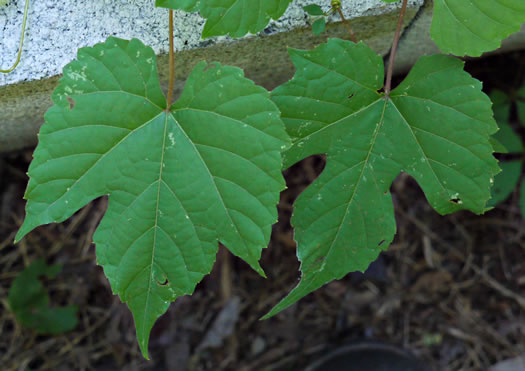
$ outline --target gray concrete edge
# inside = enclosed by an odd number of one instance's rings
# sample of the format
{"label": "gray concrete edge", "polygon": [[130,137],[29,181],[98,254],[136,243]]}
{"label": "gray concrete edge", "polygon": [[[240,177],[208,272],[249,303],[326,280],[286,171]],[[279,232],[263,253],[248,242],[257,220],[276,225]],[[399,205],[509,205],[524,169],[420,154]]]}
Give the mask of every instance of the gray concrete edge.
{"label": "gray concrete edge", "polygon": [[[214,61],[243,68],[247,77],[270,90],[293,77],[294,69],[287,52],[288,47],[303,49],[312,48],[332,37],[348,38],[347,29],[340,23],[329,24],[326,32],[320,36],[313,36],[310,29],[301,28],[272,35],[238,40],[230,43],[225,43],[179,52],[176,56],[176,89],[179,93],[191,69],[201,60]],[[44,113],[52,104],[50,94],[58,83],[59,75],[45,79],[0,87],[0,152],[8,152],[35,145],[37,141],[37,133],[44,120]],[[431,1],[420,9],[414,8],[409,9],[405,25],[410,25],[404,32],[400,43],[396,66],[396,71],[403,72],[409,69],[421,55],[437,53],[440,51],[430,38],[430,25],[432,13]],[[378,16],[354,18],[351,23],[358,37],[366,43],[379,54],[384,56],[388,54],[397,22],[398,11]],[[505,41],[500,51],[517,49],[525,46],[525,26],[520,33],[513,35]],[[159,56],[158,63],[161,84],[166,88],[167,74],[167,56]]]}

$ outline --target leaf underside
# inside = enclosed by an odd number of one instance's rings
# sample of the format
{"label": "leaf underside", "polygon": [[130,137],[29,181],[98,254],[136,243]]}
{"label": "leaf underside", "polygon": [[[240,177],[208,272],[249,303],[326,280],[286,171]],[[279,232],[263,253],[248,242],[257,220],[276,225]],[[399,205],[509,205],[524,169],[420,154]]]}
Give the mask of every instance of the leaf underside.
{"label": "leaf underside", "polygon": [[149,333],[155,321],[177,297],[192,293],[196,284],[210,271],[220,242],[264,276],[258,262],[262,249],[268,245],[272,225],[277,219],[276,205],[284,183],[281,172],[281,151],[288,146],[288,139],[277,108],[269,98],[269,93],[243,76],[242,69],[200,62],[190,75],[180,98],[167,113],[165,98],[160,88],[154,51],[136,39],[129,41],[109,37],[105,43],[78,50],[78,59],[64,67],[64,75],[53,95],[54,106],[47,111],[29,172],[30,180],[26,194],[26,218],[16,237],[17,241],[38,225],[62,221],[95,198],[109,194],[109,207],[94,236],[98,263],[102,266],[114,292],[127,304],[133,313],[140,347],[146,358]]}
{"label": "leaf underside", "polygon": [[461,56],[465,55],[478,56],[485,52],[499,48],[503,39],[519,30],[521,25],[525,20],[525,0],[435,0],[431,34],[432,38],[443,52]]}
{"label": "leaf underside", "polygon": [[327,154],[327,164],[320,177],[296,199],[292,221],[295,231],[302,274],[300,284],[266,316],[275,314],[326,283],[340,278],[352,271],[363,271],[393,239],[396,230],[392,201],[389,189],[392,182],[400,172],[406,172],[417,180],[433,208],[443,214],[465,209],[478,213],[484,213],[493,177],[499,170],[488,138],[498,129],[492,117],[490,100],[481,90],[481,83],[464,72],[461,60],[441,55],[421,58],[401,85],[396,88],[388,100],[378,90],[383,86],[383,60],[364,44],[332,39],[311,51],[289,50],[297,71],[294,78],[274,91],[271,96],[282,112],[282,117],[294,145],[283,155],[285,168],[312,154]]}
{"label": "leaf underside", "polygon": [[283,15],[292,0],[181,0],[156,0],[156,6],[187,11],[199,11],[202,17],[206,18],[206,23],[202,32],[202,38],[223,35],[228,35],[232,37],[241,37],[249,33],[254,34],[262,30],[267,26],[271,19],[278,19]]}

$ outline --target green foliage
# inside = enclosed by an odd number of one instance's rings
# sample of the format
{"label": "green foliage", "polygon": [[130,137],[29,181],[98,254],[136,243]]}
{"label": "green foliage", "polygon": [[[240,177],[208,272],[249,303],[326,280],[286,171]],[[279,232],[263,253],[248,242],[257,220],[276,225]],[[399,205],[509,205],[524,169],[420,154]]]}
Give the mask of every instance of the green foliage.
{"label": "green foliage", "polygon": [[389,187],[401,170],[418,180],[431,206],[441,214],[467,209],[479,214],[485,211],[493,177],[499,170],[488,138],[498,129],[492,117],[491,102],[481,91],[481,84],[462,70],[463,63],[457,59],[440,55],[420,58],[404,82],[387,97],[378,92],[383,83],[383,60],[363,43],[355,44],[337,39],[333,39],[311,51],[289,50],[297,72],[292,80],[273,91],[272,98],[281,110],[284,123],[294,143],[284,155],[285,168],[312,154],[327,153],[327,165],[319,178],[302,193],[296,201],[292,221],[295,231],[302,274],[300,283],[269,315],[275,314],[324,284],[356,270],[364,271],[382,249],[387,248],[395,235],[395,223]]}
{"label": "green foliage", "polygon": [[293,0],[181,0],[156,0],[156,6],[189,11],[199,11],[201,15],[207,20],[202,33],[203,38],[222,35],[229,35],[232,37],[241,37],[249,33],[255,33],[264,29],[271,19],[277,19],[282,16],[289,4]]}
{"label": "green foliage", "polygon": [[491,198],[488,204],[490,206],[495,206],[508,198],[516,188],[519,182],[521,176],[522,160],[513,160],[509,161],[504,161],[500,163],[501,171],[494,179],[494,185],[492,189]]}
{"label": "green foliage", "polygon": [[[496,151],[502,153],[507,153],[513,156],[520,156],[520,158],[500,162],[502,172],[495,177],[491,195],[489,206],[495,206],[504,201],[510,196],[517,187],[520,181],[522,172],[524,147],[520,136],[514,131],[509,122],[511,107],[515,102],[518,109],[521,102],[520,97],[525,96],[523,89],[520,89],[515,96],[518,97],[513,99],[504,93],[498,90],[492,92],[491,97],[493,104],[494,115],[498,123],[500,130],[494,136],[504,147],[506,151]],[[522,215],[525,215],[525,192],[523,192],[525,182],[522,182],[520,189],[520,206]],[[522,125],[525,121],[521,120]]]}
{"label": "green foliage", "polygon": [[[302,274],[300,284],[267,315],[273,315],[324,284],[355,270],[363,271],[392,240],[396,229],[389,187],[402,170],[417,179],[431,205],[441,214],[467,209],[479,214],[485,211],[492,181],[499,170],[492,151],[523,151],[523,145],[507,124],[509,100],[505,95],[494,95],[496,116],[502,123],[502,131],[491,137],[498,129],[492,117],[490,100],[481,92],[481,84],[462,70],[462,61],[446,56],[421,57],[403,83],[387,96],[383,92],[384,60],[365,45],[333,39],[311,51],[289,50],[297,71],[294,79],[273,91],[271,99],[268,93],[245,78],[241,69],[202,62],[191,73],[179,100],[168,108],[159,83],[154,52],[139,41],[109,38],[107,42],[79,50],[77,59],[64,67],[64,75],[52,96],[54,106],[48,110],[29,171],[30,180],[26,194],[26,218],[16,237],[17,241],[38,225],[63,221],[94,198],[109,195],[109,207],[95,235],[97,257],[114,291],[132,309],[140,348],[147,359],[149,333],[155,321],[178,296],[192,294],[196,284],[211,270],[219,242],[264,276],[258,262],[262,251],[268,244],[280,191],[284,188],[281,154],[284,150],[284,168],[312,154],[327,154],[327,165],[320,177],[297,198],[293,219]],[[525,18],[524,0],[436,0],[431,35],[444,52],[474,55],[497,47],[504,37],[517,30]],[[292,0],[156,0],[156,6],[200,13],[206,20],[202,36],[230,35],[234,38],[257,32],[282,15]],[[517,164],[508,164],[497,178],[495,192],[505,193],[516,185]],[[312,26],[315,34],[325,31],[325,12],[313,3],[303,8],[313,19]],[[40,293],[37,300],[41,314],[49,300]],[[519,116],[525,119],[525,103],[516,101]],[[9,305],[22,311],[27,305],[16,299]],[[340,0],[332,0],[330,15],[342,6]],[[291,148],[286,130],[293,138]]]}
{"label": "green foliage", "polygon": [[314,35],[319,35],[325,31],[326,29],[326,22],[324,18],[320,18],[313,22],[312,27],[312,31]]}
{"label": "green foliage", "polygon": [[[498,48],[504,38],[518,31],[525,20],[525,2],[521,0],[507,0],[503,1],[485,0],[434,0],[434,12],[431,30],[432,38],[443,52],[459,55],[479,56],[484,52]],[[240,37],[250,33],[255,33],[264,29],[271,19],[278,19],[286,10],[292,0],[156,0],[156,6],[184,10],[190,12],[199,11],[202,16],[207,19],[202,35],[204,38],[221,35],[229,35],[233,37]],[[302,7],[310,16],[320,16],[324,14],[320,6],[315,3]],[[324,22],[316,20],[313,25],[315,34],[321,33],[324,28]],[[342,6],[340,1],[332,1],[332,9]],[[394,3],[400,0],[381,0],[386,3]]]}
{"label": "green foliage", "polygon": [[97,258],[114,290],[133,312],[139,343],[146,358],[149,333],[155,321],[177,297],[192,293],[196,284],[211,270],[220,242],[264,276],[258,262],[262,249],[268,245],[272,225],[277,219],[276,205],[284,183],[281,172],[281,150],[288,148],[288,139],[277,108],[265,90],[244,77],[240,68],[200,62],[190,75],[180,98],[167,112],[165,99],[159,85],[154,51],[135,39],[130,42],[110,37],[105,43],[78,50],[78,58],[64,68],[64,75],[53,95],[54,106],[47,111],[29,172],[30,180],[25,196],[27,200],[25,221],[17,235],[17,241],[38,225],[63,221],[91,200],[109,194],[109,207],[94,237],[97,248]]}
{"label": "green foliage", "polygon": [[312,19],[310,20],[312,27],[312,31],[314,35],[319,35],[326,30],[326,21],[325,17],[335,12],[333,7],[329,13],[324,12],[321,7],[315,4],[309,4],[311,5],[304,6],[303,9],[310,17]]}
{"label": "green foliage", "polygon": [[13,311],[18,322],[24,326],[33,329],[40,334],[57,334],[69,331],[76,327],[78,321],[76,314],[78,310],[76,306],[54,307],[49,307],[49,296],[38,278],[42,275],[53,279],[63,268],[59,265],[48,266],[43,260],[40,259],[35,261],[16,276],[9,291],[8,298],[8,302],[9,308]]}
{"label": "green foliage", "polygon": [[506,0],[502,1],[488,0],[434,0],[434,11],[431,32],[432,38],[443,52],[461,56],[465,55],[478,56],[487,51],[493,50],[499,47],[503,39],[513,33],[519,31],[521,25],[525,20],[525,0]]}
{"label": "green foliage", "polygon": [[304,6],[303,9],[306,12],[310,15],[313,16],[320,16],[325,14],[321,7],[319,5],[315,4],[309,4],[311,5]]}
{"label": "green foliage", "polygon": [[161,7],[173,9],[179,9],[188,12],[198,11],[200,4],[200,0],[156,0],[155,7]]}

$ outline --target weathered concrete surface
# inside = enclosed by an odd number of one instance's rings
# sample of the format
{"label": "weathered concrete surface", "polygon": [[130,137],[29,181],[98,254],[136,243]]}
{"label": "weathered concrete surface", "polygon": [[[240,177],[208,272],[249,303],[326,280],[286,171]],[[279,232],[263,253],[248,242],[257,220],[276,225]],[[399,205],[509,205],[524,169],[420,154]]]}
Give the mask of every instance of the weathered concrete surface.
{"label": "weathered concrete surface", "polygon": [[[75,57],[77,48],[92,45],[112,35],[124,38],[137,37],[150,46],[159,54],[165,54],[168,43],[166,10],[153,8],[154,0],[99,0],[68,2],[60,2],[56,0],[33,1],[22,62],[15,72],[8,75],[0,75],[0,153],[36,144],[36,132],[43,122],[43,115],[51,104],[50,95],[57,83],[62,67]],[[279,21],[272,21],[266,30],[256,37],[252,36],[233,41],[226,36],[202,41],[199,37],[204,21],[196,14],[175,12],[175,44],[178,51],[176,58],[176,87],[179,92],[188,74],[196,63],[202,60],[215,61],[244,68],[247,76],[266,88],[271,89],[289,79],[293,74],[293,67],[287,55],[287,46],[306,49],[325,41],[329,37],[348,37],[346,28],[339,23],[329,25],[327,32],[321,36],[313,36],[307,24],[307,17],[301,7],[313,0],[295,1]],[[358,37],[363,40],[382,56],[388,53],[397,21],[398,10],[395,6],[387,5],[379,0],[351,0],[352,7],[345,7],[345,13]],[[411,0],[405,24],[410,26],[404,33],[396,66],[400,70],[407,69],[421,55],[439,51],[429,36],[432,2],[420,0]],[[10,64],[16,53],[21,16],[16,10],[23,7],[25,0],[11,0],[11,6],[0,8],[0,66],[5,67]],[[161,80],[165,85],[167,71],[165,57],[161,56],[158,63]],[[525,33],[513,37],[522,47],[525,43]],[[329,9],[330,0],[318,1],[324,8]],[[333,17],[333,21],[338,21],[338,17]]]}
{"label": "weathered concrete surface", "polygon": [[[139,0],[124,2],[93,0],[86,5],[78,4],[81,9],[78,16],[77,2],[68,9],[63,8],[72,2],[61,2],[59,7],[57,0],[45,0],[34,3],[31,11],[32,23],[39,26],[27,29],[26,36],[27,40],[21,65],[12,74],[0,76],[0,152],[5,152],[36,144],[36,132],[42,123],[44,114],[51,104],[50,95],[58,81],[58,74],[62,67],[74,58],[78,47],[95,44],[110,35],[126,38],[137,37],[154,48],[160,54],[164,53],[167,40],[166,10],[153,8],[154,0]],[[293,74],[293,67],[287,55],[287,47],[311,48],[331,37],[348,38],[347,29],[339,23],[329,25],[327,32],[321,36],[313,36],[307,22],[307,17],[301,7],[312,1],[299,1],[294,3],[280,20],[272,22],[260,36],[231,41],[228,37],[221,37],[203,41],[198,38],[204,22],[198,15],[176,12],[176,46],[179,51],[176,56],[177,90],[181,89],[185,79],[195,64],[201,60],[216,61],[244,68],[247,76],[257,83],[270,89],[288,80]],[[395,6],[387,5],[379,0],[357,0],[353,7],[345,10],[345,16],[349,18],[357,35],[383,56],[388,52],[397,20],[398,11]],[[9,54],[14,55],[17,49],[13,47],[13,34],[17,29],[11,23],[4,30],[9,29],[10,36],[4,31],[0,36],[0,42],[11,45]],[[412,0],[406,20],[408,24],[424,0]],[[165,85],[167,73],[166,58],[161,56],[158,63],[161,80]],[[45,22],[34,16],[45,11],[45,7],[55,23]],[[39,42],[45,42],[51,50],[42,50]],[[78,40],[73,40],[71,35],[66,37],[62,33],[78,34]],[[20,18],[12,9],[7,17]],[[329,9],[330,0],[319,2]],[[24,0],[17,0],[17,6],[22,7]],[[0,13],[0,30],[2,30],[2,13]],[[0,61],[7,59],[3,52]],[[54,56],[50,61],[47,54]],[[68,14],[67,18],[60,14]],[[33,48],[42,54],[36,53]]]}
{"label": "weathered concrete surface", "polygon": [[[100,42],[112,35],[126,39],[138,38],[154,49],[157,54],[167,53],[168,41],[168,21],[167,10],[154,7],[154,0],[84,0],[70,1],[48,0],[31,0],[24,52],[24,57],[16,70],[9,74],[0,76],[0,86],[54,76],[60,74],[64,65],[76,57],[76,49]],[[18,48],[18,41],[22,20],[22,14],[25,0],[9,0],[7,6],[0,8],[0,66],[9,66],[14,59]],[[174,17],[175,25],[175,47],[177,51],[193,49],[229,40],[225,36],[202,41],[200,35],[205,21],[196,13],[187,13],[177,10]],[[266,33],[274,33],[285,32],[305,26],[307,17],[301,6],[314,2],[313,0],[295,0],[283,16],[278,21],[272,21],[266,29]],[[370,15],[382,14],[397,8],[393,5],[387,5],[380,0],[350,0],[350,6],[343,6],[345,17],[352,18]],[[314,0],[328,11],[331,0]],[[412,7],[423,4],[423,0],[409,0]]]}

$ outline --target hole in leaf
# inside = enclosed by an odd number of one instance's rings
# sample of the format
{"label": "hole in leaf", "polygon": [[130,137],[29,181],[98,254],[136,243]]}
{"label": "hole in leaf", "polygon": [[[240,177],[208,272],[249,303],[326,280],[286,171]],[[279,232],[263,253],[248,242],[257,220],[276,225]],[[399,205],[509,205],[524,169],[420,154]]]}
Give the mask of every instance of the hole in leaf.
{"label": "hole in leaf", "polygon": [[378,245],[379,246],[380,246],[386,241],[384,240],[383,240],[379,242]]}
{"label": "hole in leaf", "polygon": [[352,93],[352,95],[351,93],[348,97],[348,99],[354,98],[353,97],[356,95]]}
{"label": "hole in leaf", "polygon": [[66,99],[67,99],[69,103],[69,107],[71,111],[75,106],[76,102],[69,96],[67,96]]}
{"label": "hole in leaf", "polygon": [[450,199],[450,202],[457,204],[461,204],[462,203],[460,198],[456,198],[458,197]]}
{"label": "hole in leaf", "polygon": [[160,286],[164,286],[168,285],[169,281],[167,278],[163,281],[165,282],[158,282],[156,283]]}

